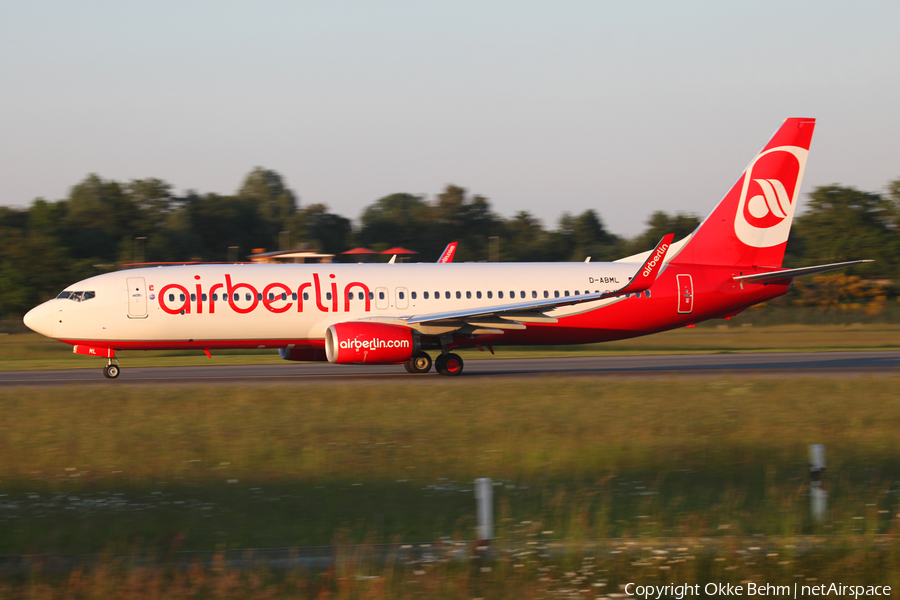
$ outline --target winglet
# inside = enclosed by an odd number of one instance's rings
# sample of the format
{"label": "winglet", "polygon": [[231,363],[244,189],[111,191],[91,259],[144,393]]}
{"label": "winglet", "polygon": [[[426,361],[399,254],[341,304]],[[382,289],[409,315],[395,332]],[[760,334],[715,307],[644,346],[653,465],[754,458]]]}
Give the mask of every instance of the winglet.
{"label": "winglet", "polygon": [[617,295],[643,291],[649,288],[655,281],[659,274],[664,262],[664,258],[674,238],[674,234],[671,233],[664,236],[636,274],[627,285],[615,292]]}
{"label": "winglet", "polygon": [[446,247],[442,253],[436,263],[452,263],[459,242],[450,242]]}

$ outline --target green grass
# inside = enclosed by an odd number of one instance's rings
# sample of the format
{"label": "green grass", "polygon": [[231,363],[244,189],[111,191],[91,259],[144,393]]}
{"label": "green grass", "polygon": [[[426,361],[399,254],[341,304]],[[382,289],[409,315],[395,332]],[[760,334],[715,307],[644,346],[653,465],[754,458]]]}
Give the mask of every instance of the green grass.
{"label": "green grass", "polygon": [[[829,325],[783,325],[764,327],[740,327],[708,324],[694,328],[685,328],[638,338],[601,344],[553,347],[497,347],[495,355],[475,350],[465,350],[459,353],[467,360],[473,359],[680,353],[733,353],[746,352],[895,350],[900,348],[900,325],[885,324]],[[12,334],[0,337],[0,370],[28,370],[94,368],[103,363],[85,356],[73,354],[70,346],[36,334]],[[282,362],[275,350],[248,351],[244,350],[213,351],[213,358],[209,359],[199,351],[140,351],[120,352],[119,356],[128,367],[153,366],[165,367],[176,366],[256,364],[272,364]]]}
{"label": "green grass", "polygon": [[[832,582],[899,585],[900,459],[898,376],[782,380],[725,377],[717,380],[597,381],[549,377],[524,382],[490,381],[473,388],[458,380],[439,387],[413,382],[404,385],[271,387],[4,389],[0,399],[0,554],[134,552],[163,557],[173,551],[335,544],[345,546],[336,569],[319,572],[194,567],[186,571],[135,566],[112,557],[82,571],[0,577],[0,597],[45,598],[269,597],[273,598],[554,597],[574,588],[592,596],[619,592],[621,583]],[[492,560],[444,560],[381,563],[358,554],[351,544],[474,539],[473,479],[494,478],[497,539]],[[821,525],[809,521],[807,444],[825,443],[828,454],[829,513]],[[552,553],[552,539],[566,540],[567,551]]]}
{"label": "green grass", "polygon": [[[512,536],[522,521],[539,522],[556,537],[575,539],[628,536],[789,535],[808,533],[872,534],[895,531],[900,481],[898,377],[859,377],[842,380],[733,379],[612,382],[550,378],[521,382],[486,382],[474,388],[454,381],[439,387],[422,384],[318,387],[116,388],[6,389],[0,397],[0,553],[123,551],[136,546],[152,551],[167,551],[176,539],[182,549],[330,544],[338,532],[353,541],[418,541],[474,537],[473,479],[486,476],[495,479],[499,536]],[[831,505],[828,523],[819,528],[808,520],[806,450],[809,443],[827,444]]]}

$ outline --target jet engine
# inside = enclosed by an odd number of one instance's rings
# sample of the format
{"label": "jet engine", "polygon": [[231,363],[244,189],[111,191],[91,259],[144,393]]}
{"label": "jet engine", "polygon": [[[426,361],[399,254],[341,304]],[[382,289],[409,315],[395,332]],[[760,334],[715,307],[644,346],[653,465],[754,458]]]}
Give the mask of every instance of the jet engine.
{"label": "jet engine", "polygon": [[325,351],[328,362],[340,364],[398,364],[408,362],[418,351],[418,339],[413,334],[413,330],[406,327],[373,322],[357,322],[336,323],[327,329],[325,339]]}

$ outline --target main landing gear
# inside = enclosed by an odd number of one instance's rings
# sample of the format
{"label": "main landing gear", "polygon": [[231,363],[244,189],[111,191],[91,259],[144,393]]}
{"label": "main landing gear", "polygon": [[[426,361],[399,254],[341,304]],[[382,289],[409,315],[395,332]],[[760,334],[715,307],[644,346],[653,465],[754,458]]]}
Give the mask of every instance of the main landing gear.
{"label": "main landing gear", "polygon": [[435,360],[435,367],[439,374],[447,376],[457,376],[462,373],[464,365],[462,358],[454,353],[448,353],[442,355]]}
{"label": "main landing gear", "polygon": [[114,365],[113,362],[114,358],[110,358],[108,364],[104,369],[104,376],[107,378],[114,379],[118,377],[120,373],[120,368],[117,359]]}
{"label": "main landing gear", "polygon": [[[434,365],[435,369],[439,374],[447,376],[455,376],[462,373],[464,364],[462,358],[453,353],[447,353],[440,356],[434,360]],[[429,372],[432,366],[432,360],[428,354],[424,352],[420,352],[403,365],[409,373],[425,373]]]}
{"label": "main landing gear", "polygon": [[432,368],[432,359],[426,352],[419,352],[406,363],[404,365],[407,371],[411,373],[427,373]]}

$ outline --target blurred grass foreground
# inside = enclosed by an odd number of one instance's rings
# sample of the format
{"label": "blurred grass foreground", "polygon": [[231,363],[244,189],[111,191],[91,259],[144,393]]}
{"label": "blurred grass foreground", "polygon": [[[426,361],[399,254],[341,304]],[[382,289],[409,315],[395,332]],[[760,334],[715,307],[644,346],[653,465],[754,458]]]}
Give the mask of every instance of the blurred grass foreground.
{"label": "blurred grass foreground", "polygon": [[[318,597],[325,592],[341,597],[565,597],[564,590],[603,596],[639,576],[644,583],[764,580],[771,584],[834,576],[844,583],[899,584],[900,463],[898,375],[820,379],[723,378],[626,381],[562,378],[428,383],[278,387],[154,388],[150,387],[3,389],[0,399],[0,556],[99,553],[111,558],[64,572],[0,573],[0,597]],[[319,545],[348,548],[324,571],[229,568],[226,564],[164,569],[114,558],[121,555],[165,558],[173,553]],[[440,544],[447,550],[475,537],[474,478],[491,477],[495,483],[496,539],[489,559],[438,553],[410,561],[369,560],[351,548],[357,543]],[[809,517],[807,445],[827,445],[829,509],[821,524]]]}

